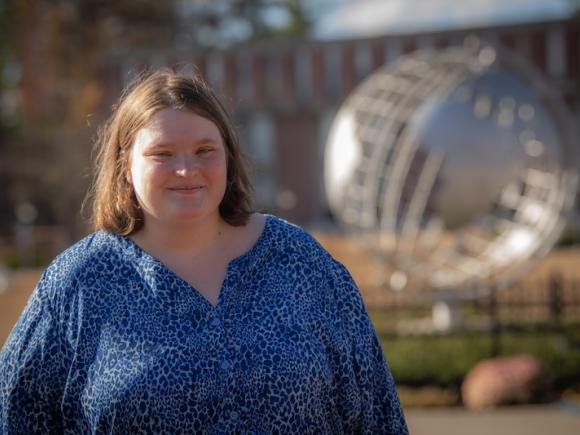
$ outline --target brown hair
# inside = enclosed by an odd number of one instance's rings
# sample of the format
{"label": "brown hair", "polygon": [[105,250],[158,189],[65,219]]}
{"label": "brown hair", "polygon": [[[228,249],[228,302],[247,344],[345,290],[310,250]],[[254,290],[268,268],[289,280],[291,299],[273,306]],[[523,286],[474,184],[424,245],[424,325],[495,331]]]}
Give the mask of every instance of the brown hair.
{"label": "brown hair", "polygon": [[167,108],[182,110],[189,110],[211,121],[218,127],[225,145],[227,157],[227,180],[225,194],[219,206],[220,216],[228,223],[235,226],[245,225],[250,215],[253,192],[235,128],[228,114],[211,89],[199,74],[184,74],[168,69],[163,69],[156,72],[145,74],[127,87],[108,121],[99,133],[96,144],[97,151],[94,182],[88,196],[92,199],[92,221],[95,229],[128,235],[142,228],[144,220],[132,186],[126,178],[130,151],[137,133],[158,111]]}

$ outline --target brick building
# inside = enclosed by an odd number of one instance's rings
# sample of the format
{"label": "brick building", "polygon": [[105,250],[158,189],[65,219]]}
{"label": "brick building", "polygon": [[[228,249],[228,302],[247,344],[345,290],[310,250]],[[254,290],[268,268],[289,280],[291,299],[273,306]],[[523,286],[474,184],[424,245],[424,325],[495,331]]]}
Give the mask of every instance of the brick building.
{"label": "brick building", "polygon": [[139,66],[158,66],[170,63],[192,62],[224,98],[229,106],[242,133],[242,141],[254,165],[259,206],[295,221],[308,224],[324,221],[328,213],[323,184],[323,152],[327,134],[335,113],[351,90],[372,71],[404,54],[419,50],[433,50],[462,44],[466,36],[473,35],[511,51],[527,60],[558,90],[572,111],[576,120],[580,120],[580,20],[571,18],[564,20],[472,29],[398,35],[394,34],[364,39],[333,41],[296,40],[263,42],[205,54],[166,55],[143,53],[111,60],[104,72],[109,83],[106,103],[113,101],[124,83]]}

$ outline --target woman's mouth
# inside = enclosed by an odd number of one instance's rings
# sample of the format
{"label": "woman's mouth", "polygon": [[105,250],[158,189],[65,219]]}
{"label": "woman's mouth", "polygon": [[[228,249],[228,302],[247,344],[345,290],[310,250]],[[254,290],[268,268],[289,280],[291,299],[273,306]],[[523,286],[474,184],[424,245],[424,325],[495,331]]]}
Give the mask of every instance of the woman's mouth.
{"label": "woman's mouth", "polygon": [[181,193],[194,193],[200,191],[205,186],[175,186],[177,187],[173,187],[169,188],[169,190],[174,192]]}

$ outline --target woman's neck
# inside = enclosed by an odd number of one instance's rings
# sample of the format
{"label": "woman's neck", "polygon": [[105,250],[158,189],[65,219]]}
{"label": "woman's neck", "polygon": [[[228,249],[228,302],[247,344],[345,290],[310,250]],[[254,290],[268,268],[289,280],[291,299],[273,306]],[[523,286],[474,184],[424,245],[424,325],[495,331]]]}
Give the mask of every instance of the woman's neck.
{"label": "woman's neck", "polygon": [[186,252],[193,253],[207,251],[211,246],[215,247],[217,241],[227,235],[230,226],[217,214],[216,216],[208,217],[195,222],[189,222],[186,224],[171,224],[156,222],[150,218],[143,228],[131,236],[132,240],[149,252],[156,251]]}

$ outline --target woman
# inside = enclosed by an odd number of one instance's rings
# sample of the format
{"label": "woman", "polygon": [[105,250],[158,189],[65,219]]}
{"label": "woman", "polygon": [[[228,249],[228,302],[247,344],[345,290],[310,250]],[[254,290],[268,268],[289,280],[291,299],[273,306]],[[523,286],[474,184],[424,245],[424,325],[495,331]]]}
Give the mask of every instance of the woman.
{"label": "woman", "polygon": [[303,230],[273,216],[251,213],[251,190],[234,129],[224,109],[202,79],[163,70],[141,80],[126,92],[100,138],[96,180],[93,187],[95,231],[56,258],[45,272],[0,355],[0,433],[32,433],[372,433],[403,434],[407,431],[394,384],[358,290],[347,271]]}

